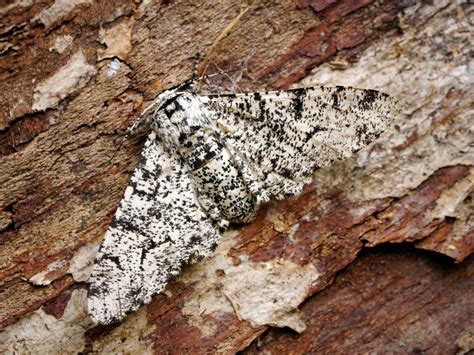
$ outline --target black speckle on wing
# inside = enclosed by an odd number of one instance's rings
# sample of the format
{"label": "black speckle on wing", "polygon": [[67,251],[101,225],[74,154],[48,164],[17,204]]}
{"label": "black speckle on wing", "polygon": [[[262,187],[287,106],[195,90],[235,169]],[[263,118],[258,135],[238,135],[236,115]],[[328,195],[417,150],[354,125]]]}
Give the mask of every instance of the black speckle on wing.
{"label": "black speckle on wing", "polygon": [[294,90],[293,105],[293,109],[294,113],[295,121],[299,121],[302,119],[303,113],[303,104],[306,93],[305,89]]}

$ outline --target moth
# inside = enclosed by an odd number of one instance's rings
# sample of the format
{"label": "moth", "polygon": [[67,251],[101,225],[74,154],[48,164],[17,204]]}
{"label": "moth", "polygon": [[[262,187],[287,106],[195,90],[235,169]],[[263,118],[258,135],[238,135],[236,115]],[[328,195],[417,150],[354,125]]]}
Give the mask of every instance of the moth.
{"label": "moth", "polygon": [[272,198],[281,199],[298,193],[309,182],[315,170],[329,165],[336,160],[347,158],[376,139],[390,125],[398,111],[397,101],[379,91],[340,87],[317,87],[257,93],[201,95],[187,91],[182,86],[162,92],[153,103],[154,112],[134,124],[132,130],[139,126],[148,126],[150,131],[134,174],[99,250],[91,274],[88,301],[89,313],[96,323],[107,324],[119,321],[164,289],[169,280],[179,273],[183,265],[193,263],[209,255],[217,246],[221,232],[231,223],[247,223],[255,218],[260,205]]}

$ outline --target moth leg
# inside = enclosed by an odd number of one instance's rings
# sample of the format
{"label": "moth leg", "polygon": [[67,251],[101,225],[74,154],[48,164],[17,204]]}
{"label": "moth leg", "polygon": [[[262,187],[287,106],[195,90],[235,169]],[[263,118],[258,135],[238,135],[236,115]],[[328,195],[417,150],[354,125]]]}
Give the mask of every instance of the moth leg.
{"label": "moth leg", "polygon": [[155,115],[156,111],[152,114],[147,114],[147,112],[157,105],[160,99],[158,96],[143,112],[142,112],[140,116],[137,117],[131,126],[127,128],[125,132],[125,136],[127,137],[132,135],[136,132],[142,127],[146,127],[150,125],[150,123]]}

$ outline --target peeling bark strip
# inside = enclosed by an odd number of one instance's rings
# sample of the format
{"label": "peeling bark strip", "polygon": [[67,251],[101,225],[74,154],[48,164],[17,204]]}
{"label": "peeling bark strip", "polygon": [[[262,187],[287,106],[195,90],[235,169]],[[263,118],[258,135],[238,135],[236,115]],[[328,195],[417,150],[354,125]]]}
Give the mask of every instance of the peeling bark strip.
{"label": "peeling bark strip", "polygon": [[[366,253],[335,278],[332,286],[318,295],[307,300],[301,308],[302,318],[307,323],[307,330],[299,335],[282,329],[272,329],[265,333],[248,348],[242,354],[260,354],[264,353],[279,354],[285,353],[290,349],[293,354],[314,353],[353,353],[356,347],[355,353],[413,353],[418,352],[446,354],[455,353],[460,350],[459,341],[474,317],[474,310],[472,306],[472,295],[474,291],[474,258],[470,257],[462,265],[454,265],[447,260],[439,258],[431,258],[408,248],[403,250],[385,247]],[[456,319],[452,323],[449,319]]]}
{"label": "peeling bark strip", "polygon": [[[217,35],[241,10],[233,1],[208,2],[197,7],[194,2],[52,1],[14,1],[0,9],[0,108],[0,241],[0,323],[6,328],[0,335],[0,350],[39,353],[103,351],[108,353],[213,352],[235,353],[253,343],[271,352],[342,350],[350,344],[350,351],[443,353],[469,350],[473,316],[471,259],[474,243],[472,93],[468,66],[472,44],[472,6],[464,1],[419,2],[403,9],[408,1],[298,1],[255,3],[216,51],[209,70],[231,72],[210,78],[210,87],[219,92],[285,87],[304,77],[298,86],[341,85],[382,90],[404,101],[407,114],[396,122],[396,129],[373,148],[351,160],[317,172],[313,183],[300,197],[264,206],[255,223],[225,235],[225,242],[211,258],[190,268],[147,307],[143,307],[114,329],[92,329],[86,310],[84,284],[94,252],[111,220],[143,145],[143,139],[126,140],[117,152],[120,138],[114,134],[128,126],[149,100],[165,89],[189,78],[197,63],[189,58],[205,52]],[[366,242],[375,245],[385,239],[395,242],[395,253],[382,249],[351,264]],[[57,83],[60,91],[38,90],[58,73],[75,72],[73,84]],[[419,250],[408,252],[405,240],[412,240],[415,247],[444,253],[460,264],[455,265]],[[300,336],[279,330],[258,337],[273,325],[307,326]],[[48,101],[46,112],[32,111],[35,93]],[[337,270],[349,265],[333,286],[329,286]],[[265,312],[253,312],[254,302],[263,303]],[[298,313],[295,304],[306,298]],[[285,308],[286,298],[297,302]],[[30,279],[47,286],[32,286]]]}

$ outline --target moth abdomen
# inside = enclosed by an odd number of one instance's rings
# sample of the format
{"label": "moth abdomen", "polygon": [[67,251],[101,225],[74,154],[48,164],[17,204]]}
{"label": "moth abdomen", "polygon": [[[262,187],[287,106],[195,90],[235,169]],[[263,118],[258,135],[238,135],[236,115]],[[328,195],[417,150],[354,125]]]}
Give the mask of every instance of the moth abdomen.
{"label": "moth abdomen", "polygon": [[214,133],[208,130],[202,129],[202,130],[194,132],[181,142],[179,150],[180,155],[189,167],[197,187],[199,200],[205,210],[218,210],[221,218],[231,222],[241,223],[250,221],[254,219],[256,214],[257,208],[256,200],[249,190],[239,169],[228,150]]}

